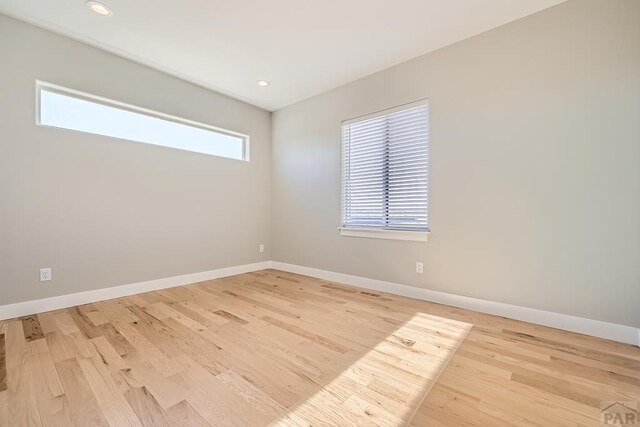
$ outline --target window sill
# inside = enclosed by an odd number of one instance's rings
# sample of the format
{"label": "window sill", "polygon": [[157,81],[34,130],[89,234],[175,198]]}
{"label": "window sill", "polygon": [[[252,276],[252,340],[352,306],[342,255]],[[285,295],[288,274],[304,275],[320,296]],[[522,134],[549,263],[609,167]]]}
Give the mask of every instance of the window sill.
{"label": "window sill", "polygon": [[426,242],[429,232],[411,231],[385,230],[358,228],[350,228],[340,227],[339,230],[341,236],[366,238],[389,239],[394,240],[417,241]]}

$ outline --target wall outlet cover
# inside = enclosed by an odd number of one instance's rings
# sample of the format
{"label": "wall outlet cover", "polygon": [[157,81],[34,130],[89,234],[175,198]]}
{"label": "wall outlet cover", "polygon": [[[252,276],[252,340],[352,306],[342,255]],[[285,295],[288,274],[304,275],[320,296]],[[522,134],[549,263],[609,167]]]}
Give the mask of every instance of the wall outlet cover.
{"label": "wall outlet cover", "polygon": [[41,269],[40,270],[40,281],[42,282],[46,281],[50,281],[52,276],[51,272],[51,268],[43,268]]}

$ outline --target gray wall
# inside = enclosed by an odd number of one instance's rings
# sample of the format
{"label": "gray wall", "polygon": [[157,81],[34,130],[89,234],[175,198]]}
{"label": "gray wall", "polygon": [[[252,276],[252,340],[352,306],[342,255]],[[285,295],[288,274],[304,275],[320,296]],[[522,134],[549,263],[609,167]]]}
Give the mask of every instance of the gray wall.
{"label": "gray wall", "polygon": [[[105,52],[0,15],[0,305],[261,261],[270,259],[270,218],[271,118],[268,112],[201,88]],[[249,163],[56,129],[35,126],[35,83],[37,79],[248,134],[251,138],[251,159]],[[53,267],[52,282],[39,283],[40,267]],[[258,250],[260,242],[268,249],[261,255]]]}
{"label": "gray wall", "polygon": [[[274,260],[458,294],[640,327],[640,0],[573,0],[275,112],[273,119],[273,215]],[[432,232],[427,243],[340,237],[340,121],[423,98],[431,99],[431,177],[430,222]],[[415,274],[415,261],[425,262],[425,274]]]}

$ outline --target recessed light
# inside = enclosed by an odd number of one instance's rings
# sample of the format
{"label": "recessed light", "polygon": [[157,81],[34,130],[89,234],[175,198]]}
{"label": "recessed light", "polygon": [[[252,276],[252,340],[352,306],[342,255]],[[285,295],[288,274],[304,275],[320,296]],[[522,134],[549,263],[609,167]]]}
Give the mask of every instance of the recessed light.
{"label": "recessed light", "polygon": [[113,13],[111,9],[109,7],[102,3],[97,1],[87,1],[86,4],[92,11],[99,15],[104,16],[111,16]]}
{"label": "recessed light", "polygon": [[262,87],[266,87],[270,85],[270,82],[265,80],[258,80],[257,82],[258,86]]}

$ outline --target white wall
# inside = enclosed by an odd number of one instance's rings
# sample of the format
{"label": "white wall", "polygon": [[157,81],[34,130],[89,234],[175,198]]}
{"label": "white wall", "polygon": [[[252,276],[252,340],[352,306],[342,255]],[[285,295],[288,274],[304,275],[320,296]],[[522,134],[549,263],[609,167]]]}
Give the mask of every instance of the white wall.
{"label": "white wall", "polygon": [[[621,324],[640,327],[640,2],[635,0],[573,0],[275,112],[273,118],[273,214],[274,260]],[[432,233],[426,243],[340,237],[340,121],[423,98],[431,99],[431,177],[430,222]],[[415,261],[425,262],[425,274],[415,274]]]}
{"label": "white wall", "polygon": [[[640,2],[633,0],[571,0],[563,4],[280,110],[273,115],[273,156],[271,160],[271,116],[268,112],[201,88],[102,51],[0,15],[0,237],[0,305],[274,259],[279,261],[633,326],[640,326],[640,25]],[[431,232],[428,243],[340,237],[340,121],[422,98],[431,99]],[[252,162],[247,163],[67,131],[35,127],[35,83],[38,79],[251,135]],[[53,282],[39,283],[38,268],[53,267]],[[414,273],[415,261],[425,261],[425,275]],[[266,253],[258,253],[258,244],[266,243]]]}
{"label": "white wall", "polygon": [[[233,266],[270,259],[270,220],[271,116],[266,111],[193,85],[105,52],[0,15],[0,305]],[[35,123],[35,83],[37,79],[247,134],[251,136],[251,162],[244,162],[52,128],[37,127]],[[38,269],[42,267],[53,267],[53,281],[39,283]],[[267,250],[261,254],[257,248],[263,242]]]}

